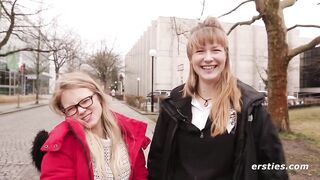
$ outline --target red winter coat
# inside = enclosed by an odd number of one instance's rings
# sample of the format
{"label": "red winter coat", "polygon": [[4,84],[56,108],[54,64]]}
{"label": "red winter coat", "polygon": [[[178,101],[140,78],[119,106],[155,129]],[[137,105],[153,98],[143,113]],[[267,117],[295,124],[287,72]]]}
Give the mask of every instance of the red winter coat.
{"label": "red winter coat", "polygon": [[[58,125],[51,131],[47,140],[41,148],[42,151],[48,151],[43,158],[41,165],[41,180],[94,180],[92,165],[89,148],[85,136],[84,127],[77,121],[71,118],[68,118]],[[137,121],[116,113],[114,113],[116,118],[118,119],[118,123],[124,135],[124,141],[125,141],[130,159],[131,169],[130,180],[146,180],[148,175],[145,165],[145,158],[142,149],[146,148],[151,141],[145,135],[147,126],[144,122]]]}

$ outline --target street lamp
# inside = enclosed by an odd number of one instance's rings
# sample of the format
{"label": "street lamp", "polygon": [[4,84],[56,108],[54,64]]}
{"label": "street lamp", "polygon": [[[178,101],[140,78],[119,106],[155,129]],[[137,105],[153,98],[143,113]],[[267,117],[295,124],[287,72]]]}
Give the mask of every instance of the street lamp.
{"label": "street lamp", "polygon": [[139,96],[139,88],[140,84],[139,86],[140,80],[139,76],[137,79],[137,96]]}
{"label": "street lamp", "polygon": [[117,92],[118,89],[118,86],[117,81],[114,82],[115,86],[114,84],[114,88]]}
{"label": "street lamp", "polygon": [[154,112],[154,101],[153,86],[153,79],[154,63],[154,58],[156,55],[156,51],[155,49],[151,49],[149,50],[149,54],[151,57],[152,62],[151,64],[152,68],[151,69],[151,112]]}
{"label": "street lamp", "polygon": [[119,94],[123,95],[124,93],[124,82],[125,74],[124,73],[120,73],[119,75],[120,85],[121,89],[120,87],[121,93]]}

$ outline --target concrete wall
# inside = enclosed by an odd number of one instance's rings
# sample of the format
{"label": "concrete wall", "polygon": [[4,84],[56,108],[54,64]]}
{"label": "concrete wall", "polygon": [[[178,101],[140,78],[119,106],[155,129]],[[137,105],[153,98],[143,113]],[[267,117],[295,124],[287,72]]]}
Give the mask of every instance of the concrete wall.
{"label": "concrete wall", "polygon": [[[125,63],[126,67],[125,71],[126,77],[125,84],[126,90],[125,94],[130,94],[137,95],[137,91],[138,87],[137,78],[140,78],[139,87],[139,94],[144,96],[151,91],[151,58],[148,54],[150,49],[157,49],[157,55],[154,66],[154,90],[159,89],[171,89],[185,82],[187,78],[189,70],[189,64],[186,52],[186,44],[187,40],[184,35],[177,37],[174,31],[174,25],[181,32],[188,30],[197,24],[197,20],[191,19],[186,19],[163,17],[159,17],[157,20],[153,21],[137,42],[125,56]],[[265,29],[263,26],[250,25],[252,26],[240,26],[233,30],[229,37],[229,51],[233,73],[241,80],[259,90],[264,90],[264,85],[259,74],[266,78],[265,70],[267,67],[267,60],[268,56],[267,47],[267,41]],[[288,85],[288,93],[291,94],[299,90],[299,55],[290,62]],[[299,32],[294,30],[289,32],[288,39],[289,45],[293,47],[297,46],[302,41],[299,37]],[[229,23],[221,23],[227,32],[233,24]]]}

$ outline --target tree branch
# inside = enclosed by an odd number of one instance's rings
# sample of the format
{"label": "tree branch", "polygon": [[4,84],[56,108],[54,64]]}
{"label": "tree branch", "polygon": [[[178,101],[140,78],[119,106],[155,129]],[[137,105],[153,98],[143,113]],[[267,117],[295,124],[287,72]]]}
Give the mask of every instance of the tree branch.
{"label": "tree branch", "polygon": [[0,57],[4,57],[18,52],[25,51],[33,51],[45,53],[49,53],[53,51],[54,50],[45,50],[30,48],[21,48],[23,49],[19,49],[11,51],[5,53],[1,53],[0,56]]}
{"label": "tree branch", "polygon": [[289,31],[295,28],[300,27],[307,27],[320,28],[320,25],[304,25],[298,24],[296,25],[295,25],[287,29],[287,31]]}
{"label": "tree branch", "polygon": [[25,41],[25,39],[24,39],[17,33],[12,32],[12,35],[16,36],[16,37],[22,41]]}
{"label": "tree branch", "polygon": [[265,9],[266,8],[264,2],[266,1],[264,0],[255,0],[256,8],[256,9],[260,14],[264,13]]}
{"label": "tree branch", "polygon": [[296,2],[298,0],[283,0],[281,1],[280,2],[280,6],[283,10],[284,9],[288,7],[293,6]]}
{"label": "tree branch", "polygon": [[10,14],[6,8],[5,7],[2,1],[0,0],[0,6],[1,6],[3,11],[4,11],[7,16],[10,16]]}
{"label": "tree branch", "polygon": [[254,1],[255,0],[249,0],[245,1],[241,3],[236,7],[230,11],[226,13],[219,16],[217,17],[220,18],[229,14],[230,14],[236,10],[241,6],[244,4],[246,4],[246,3]]}
{"label": "tree branch", "polygon": [[[8,42],[12,32],[14,28],[15,21],[15,17],[14,8],[17,0],[15,0],[12,5],[11,10],[11,14],[8,15],[10,19],[10,24],[6,33],[4,37],[0,42],[0,49]],[[1,2],[1,6],[3,7],[3,3],[0,1]],[[6,13],[8,13],[7,11]]]}
{"label": "tree branch", "polygon": [[44,26],[30,25],[17,25],[14,27],[19,28],[36,28],[38,29]]}
{"label": "tree branch", "polygon": [[202,8],[200,16],[198,19],[199,21],[203,15],[205,6],[205,0],[203,0],[202,3]]}
{"label": "tree branch", "polygon": [[253,16],[251,20],[249,21],[238,22],[231,27],[227,33],[228,36],[232,31],[234,29],[238,26],[245,25],[250,25],[256,21],[257,20],[261,19],[263,15],[261,14],[260,14],[256,16]]}
{"label": "tree branch", "polygon": [[[177,28],[176,18],[175,17],[171,17],[173,18],[174,27],[173,27],[177,36],[183,35],[189,32],[188,30],[185,30],[181,32],[178,32],[178,26]],[[180,27],[179,30],[181,30]]]}
{"label": "tree branch", "polygon": [[315,38],[308,43],[300,46],[293,49],[289,50],[288,55],[288,61],[290,61],[295,56],[301,53],[311,49],[315,47],[316,45],[320,44],[320,36],[319,36]]}
{"label": "tree branch", "polygon": [[29,14],[23,13],[16,13],[16,16],[31,16],[39,14],[39,13],[44,11],[49,9],[47,8],[43,9],[37,11],[33,13],[27,13]]}

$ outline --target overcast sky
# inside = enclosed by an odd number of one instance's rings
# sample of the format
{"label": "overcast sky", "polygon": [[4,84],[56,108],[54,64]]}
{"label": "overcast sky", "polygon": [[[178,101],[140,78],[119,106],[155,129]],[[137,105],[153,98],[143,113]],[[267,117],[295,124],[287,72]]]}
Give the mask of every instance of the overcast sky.
{"label": "overcast sky", "polygon": [[[50,8],[46,14],[47,17],[58,16],[58,24],[72,29],[80,35],[84,40],[98,44],[101,40],[105,40],[115,47],[114,48],[123,55],[128,52],[131,47],[151,24],[151,21],[156,19],[160,16],[172,16],[184,18],[191,18],[195,19],[200,17],[202,6],[202,0],[43,0]],[[285,10],[286,23],[288,27],[297,24],[320,24],[320,5],[316,5],[320,0],[299,0],[296,5]],[[245,0],[206,0],[206,4],[204,14],[202,19],[209,15],[217,16],[229,11]],[[251,19],[252,16],[257,14],[253,1],[224,18],[221,18],[221,21],[228,22],[236,22]],[[301,32],[301,36],[313,37],[320,34],[320,29],[310,28],[304,28]]]}

